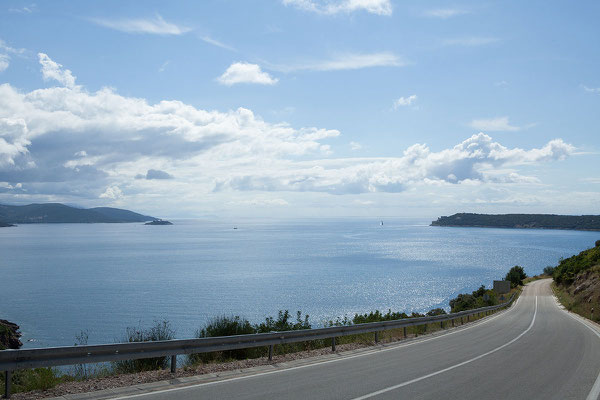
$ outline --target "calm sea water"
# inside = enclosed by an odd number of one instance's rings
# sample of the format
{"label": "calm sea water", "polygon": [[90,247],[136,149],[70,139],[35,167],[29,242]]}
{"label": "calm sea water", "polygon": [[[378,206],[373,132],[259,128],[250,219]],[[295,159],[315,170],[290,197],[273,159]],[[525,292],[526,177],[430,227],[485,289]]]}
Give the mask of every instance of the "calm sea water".
{"label": "calm sea water", "polygon": [[447,307],[450,298],[501,278],[514,265],[522,265],[528,274],[538,274],[546,265],[556,265],[560,257],[567,257],[593,245],[600,236],[599,232],[430,227],[427,220],[388,219],[382,227],[378,220],[356,219],[238,223],[236,230],[231,223],[199,221],[176,221],[174,226],[145,226],[141,224],[68,224],[28,225],[0,229],[0,317],[18,323],[21,327],[26,348],[74,344],[74,338],[82,330],[89,330],[89,343],[111,343],[122,337],[127,326],[150,325],[155,320],[168,319],[176,329],[178,338],[188,338],[210,318],[219,315],[240,315],[256,323],[281,309],[300,310],[309,314],[313,326],[336,317],[374,310],[425,311],[435,307]]}

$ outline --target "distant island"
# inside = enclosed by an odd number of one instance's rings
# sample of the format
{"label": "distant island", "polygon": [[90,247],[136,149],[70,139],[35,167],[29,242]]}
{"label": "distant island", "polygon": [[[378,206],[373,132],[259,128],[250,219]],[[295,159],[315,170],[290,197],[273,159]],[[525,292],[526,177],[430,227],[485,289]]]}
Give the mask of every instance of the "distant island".
{"label": "distant island", "polygon": [[45,204],[34,204],[19,206],[4,205],[0,204],[0,226],[11,226],[15,224],[50,223],[119,223],[142,222],[157,220],[157,218],[136,213],[128,210],[106,207],[99,207],[87,209],[73,207],[58,203],[49,203]]}
{"label": "distant island", "polygon": [[15,225],[7,223],[0,221],[0,227],[14,227]]}
{"label": "distant island", "polygon": [[485,227],[508,228],[537,229],[553,229],[576,230],[600,231],[600,215],[586,215],[578,216],[546,214],[500,214],[496,215],[492,214],[459,213],[449,216],[443,216],[432,222],[430,226],[467,227]]}
{"label": "distant island", "polygon": [[146,222],[145,225],[173,225],[170,221],[158,219],[150,222]]}

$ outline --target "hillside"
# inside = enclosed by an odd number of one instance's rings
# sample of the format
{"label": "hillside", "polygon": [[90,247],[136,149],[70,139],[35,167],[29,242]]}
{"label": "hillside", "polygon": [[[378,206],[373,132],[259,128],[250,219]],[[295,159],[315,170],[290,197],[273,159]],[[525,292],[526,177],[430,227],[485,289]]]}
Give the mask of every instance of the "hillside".
{"label": "hillside", "polygon": [[502,214],[498,215],[486,214],[464,213],[458,213],[451,216],[443,216],[432,222],[431,226],[477,227],[521,228],[536,229],[556,229],[579,230],[587,230],[600,231],[600,215],[589,215],[577,216],[545,214]]}
{"label": "hillside", "polygon": [[33,204],[21,206],[0,205],[0,221],[9,224],[50,223],[112,223],[135,222],[143,222],[155,219],[154,217],[142,215],[131,211],[104,207],[92,209],[82,209],[68,206],[58,203],[49,203],[47,204]]}
{"label": "hillside", "polygon": [[593,320],[600,321],[600,240],[598,240],[595,247],[585,250],[578,254],[566,259],[562,259],[558,266],[554,267],[553,278],[556,284],[555,289],[557,295],[562,304],[568,309],[577,313],[587,318],[592,318],[592,309],[596,310]]}

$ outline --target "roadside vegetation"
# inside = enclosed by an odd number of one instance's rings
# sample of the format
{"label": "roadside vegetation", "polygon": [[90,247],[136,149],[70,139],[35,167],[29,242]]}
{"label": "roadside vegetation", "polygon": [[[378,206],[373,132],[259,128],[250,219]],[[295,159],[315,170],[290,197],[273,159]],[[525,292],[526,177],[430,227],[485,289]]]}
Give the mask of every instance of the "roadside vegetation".
{"label": "roadside vegetation", "polygon": [[552,269],[552,276],[554,280],[553,289],[555,294],[561,303],[567,309],[596,322],[600,322],[600,240],[596,240],[595,246],[569,258],[561,259],[558,265]]}

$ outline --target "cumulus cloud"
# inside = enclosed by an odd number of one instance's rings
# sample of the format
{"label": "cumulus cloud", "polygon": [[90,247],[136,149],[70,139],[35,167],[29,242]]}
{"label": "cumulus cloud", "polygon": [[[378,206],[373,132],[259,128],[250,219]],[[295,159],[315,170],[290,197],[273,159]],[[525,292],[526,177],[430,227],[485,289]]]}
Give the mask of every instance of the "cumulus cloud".
{"label": "cumulus cloud", "polygon": [[112,29],[128,33],[148,34],[167,35],[180,35],[191,31],[191,28],[190,28],[165,21],[162,16],[157,14],[154,18],[142,18],[120,19],[96,18],[91,19],[91,21],[101,26]]}
{"label": "cumulus cloud", "polygon": [[331,15],[341,13],[351,13],[357,11],[365,11],[372,14],[389,16],[392,15],[392,7],[391,0],[338,0],[330,1],[308,0],[283,0],[283,4],[293,6],[303,10],[322,14]]}
{"label": "cumulus cloud", "polygon": [[359,159],[325,160],[309,163],[298,163],[292,168],[281,169],[270,173],[236,176],[217,184],[216,190],[223,190],[229,188],[238,190],[285,191],[301,191],[324,192],[334,194],[354,194],[374,192],[386,192],[395,193],[404,191],[412,185],[420,183],[436,184],[510,183],[537,182],[535,178],[522,176],[512,171],[502,174],[497,174],[497,169],[504,167],[514,167],[519,165],[557,160],[562,160],[574,152],[575,148],[559,139],[553,140],[541,148],[528,150],[517,148],[510,149],[492,140],[490,136],[480,132],[452,148],[433,153],[425,144],[416,144],[406,149],[401,157],[382,160]]}
{"label": "cumulus cloud", "polygon": [[[109,202],[129,200],[135,197],[152,200],[176,198],[182,204],[196,204],[200,198],[210,197],[223,206],[231,191],[275,192],[279,191],[332,194],[399,193],[421,185],[447,187],[484,185],[489,184],[535,185],[538,179],[521,171],[521,165],[561,160],[574,153],[575,147],[558,138],[538,148],[526,149],[505,147],[484,133],[479,133],[450,148],[432,149],[424,144],[416,144],[400,152],[398,157],[376,158],[334,158],[332,143],[340,134],[338,130],[314,127],[296,128],[286,123],[269,123],[245,108],[221,112],[203,110],[176,100],[150,103],[144,99],[120,95],[114,89],[104,88],[91,93],[76,83],[73,75],[45,55],[39,59],[43,67],[66,85],[23,92],[8,84],[0,84],[0,181],[12,186],[21,183],[19,198],[34,201],[76,201],[81,204],[100,200]],[[284,205],[279,199],[253,192],[252,199],[262,198],[268,203]],[[13,200],[3,191],[1,199]]]}
{"label": "cumulus cloud", "polygon": [[217,80],[222,84],[229,86],[240,83],[250,83],[268,85],[273,85],[278,82],[278,79],[271,77],[267,72],[263,72],[259,65],[241,62],[237,62],[230,65],[227,69]]}
{"label": "cumulus cloud", "polygon": [[417,96],[415,95],[411,95],[406,97],[401,97],[394,101],[393,108],[396,109],[400,107],[408,106],[412,105],[415,100],[416,102]]}
{"label": "cumulus cloud", "polygon": [[121,190],[118,186],[110,186],[106,188],[106,190],[98,197],[112,200],[116,200],[119,199],[123,197],[123,194]]}
{"label": "cumulus cloud", "polygon": [[471,121],[470,126],[478,130],[485,131],[518,131],[522,129],[521,127],[512,125],[509,122],[509,118],[506,116],[502,117],[499,117],[487,119],[476,119]]}
{"label": "cumulus cloud", "polygon": [[55,80],[63,85],[68,88],[75,88],[75,78],[70,70],[64,69],[62,65],[53,61],[49,56],[43,53],[38,53],[39,61],[42,67],[41,71],[43,75],[44,80]]}

